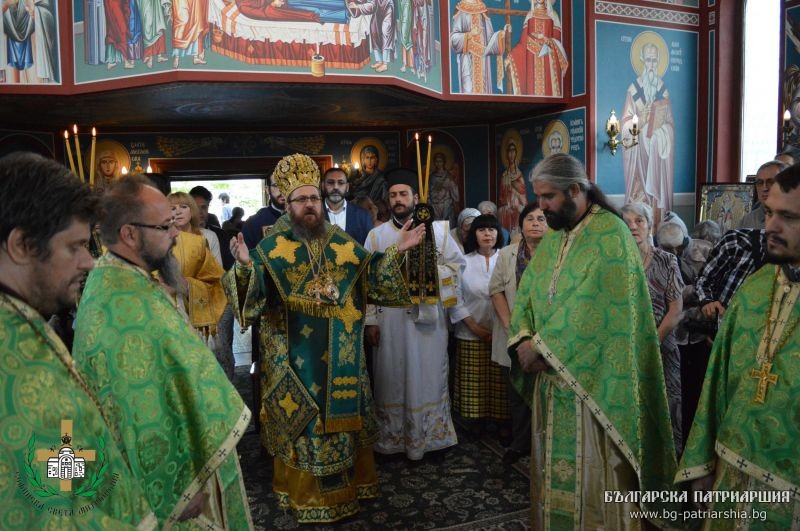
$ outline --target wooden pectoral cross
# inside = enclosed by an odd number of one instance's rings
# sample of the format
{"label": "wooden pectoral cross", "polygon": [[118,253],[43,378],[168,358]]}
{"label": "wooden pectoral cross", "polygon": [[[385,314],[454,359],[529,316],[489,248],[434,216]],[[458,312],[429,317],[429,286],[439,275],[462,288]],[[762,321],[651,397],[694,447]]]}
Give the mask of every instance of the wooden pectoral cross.
{"label": "wooden pectoral cross", "polygon": [[753,399],[753,403],[757,403],[764,404],[767,390],[770,384],[776,384],[778,380],[778,375],[771,373],[772,363],[768,362],[763,362],[760,367],[760,369],[751,369],[750,377],[758,380],[756,391]]}

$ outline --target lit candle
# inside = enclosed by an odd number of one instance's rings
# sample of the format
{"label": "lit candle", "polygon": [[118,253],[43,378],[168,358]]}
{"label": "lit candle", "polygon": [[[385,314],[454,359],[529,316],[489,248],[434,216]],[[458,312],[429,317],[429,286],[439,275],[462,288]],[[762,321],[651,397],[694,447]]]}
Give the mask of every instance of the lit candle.
{"label": "lit candle", "polygon": [[614,110],[612,110],[610,116],[607,121],[606,125],[606,129],[609,135],[613,134],[617,135],[619,123]]}
{"label": "lit candle", "polygon": [[339,168],[339,164],[337,163],[335,163],[334,166],[334,168],[338,168],[337,169]]}
{"label": "lit candle", "polygon": [[638,128],[639,119],[637,114],[634,114],[632,118],[632,124],[634,128]]}
{"label": "lit candle", "polygon": [[149,163],[146,169],[146,173],[150,174],[153,171],[151,165],[150,167]]}
{"label": "lit candle", "polygon": [[95,160],[96,131],[96,128],[92,127],[92,137],[90,153],[89,183],[92,187],[94,184]]}
{"label": "lit candle", "polygon": [[425,202],[427,199],[430,174],[430,166],[432,150],[432,137],[430,134],[428,137],[428,147],[426,165],[425,177],[424,184],[425,188],[424,192],[424,196],[421,201]]}
{"label": "lit candle", "polygon": [[790,113],[789,109],[786,109],[783,115],[783,121],[786,122],[790,121],[791,117],[791,113]]}
{"label": "lit candle", "polygon": [[359,170],[360,169],[360,165],[359,162],[355,162],[354,164],[354,168],[355,170]]}
{"label": "lit candle", "polygon": [[82,161],[82,155],[79,142],[79,138],[77,125],[75,124],[73,127],[75,146],[76,151],[75,155],[78,163],[79,177],[83,180],[85,179],[84,172]]}
{"label": "lit candle", "polygon": [[121,175],[126,175],[128,174],[128,170],[126,166],[123,165],[121,168]]}
{"label": "lit candle", "polygon": [[422,194],[422,174],[421,157],[419,139],[419,133],[415,133],[416,153],[417,157],[418,175],[418,179],[419,193]]}
{"label": "lit candle", "polygon": [[69,134],[66,129],[64,132],[64,142],[66,147],[66,151],[68,158],[69,165],[72,172],[75,173],[75,167],[71,149],[69,142]]}

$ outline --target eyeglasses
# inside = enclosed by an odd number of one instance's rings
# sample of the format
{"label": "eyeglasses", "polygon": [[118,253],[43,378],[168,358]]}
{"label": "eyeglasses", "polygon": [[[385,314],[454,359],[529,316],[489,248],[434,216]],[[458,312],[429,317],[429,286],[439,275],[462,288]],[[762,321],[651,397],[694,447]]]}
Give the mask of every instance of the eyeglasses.
{"label": "eyeglasses", "polygon": [[317,195],[313,196],[302,196],[289,200],[290,203],[297,203],[304,204],[308,202],[315,204],[319,203],[321,201],[321,197]]}
{"label": "eyeglasses", "polygon": [[141,228],[146,228],[153,229],[165,232],[169,231],[171,228],[175,227],[176,223],[174,219],[168,223],[159,225],[149,224],[135,222],[131,222],[126,224]]}

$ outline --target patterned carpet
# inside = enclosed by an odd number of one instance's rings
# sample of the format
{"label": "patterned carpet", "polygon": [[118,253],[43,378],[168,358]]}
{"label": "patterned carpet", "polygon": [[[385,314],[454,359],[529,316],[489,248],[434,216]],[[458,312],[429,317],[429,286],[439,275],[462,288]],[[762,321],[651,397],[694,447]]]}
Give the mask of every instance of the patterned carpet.
{"label": "patterned carpet", "polygon": [[[504,450],[497,441],[489,438],[468,442],[459,427],[460,444],[438,455],[430,456],[419,462],[413,462],[400,455],[384,456],[376,454],[380,484],[380,498],[362,502],[361,512],[348,520],[326,525],[299,525],[290,512],[279,509],[271,489],[272,459],[262,449],[252,426],[240,443],[238,448],[252,515],[256,529],[360,530],[377,529],[478,530],[529,530],[529,494],[528,459],[524,458],[512,466],[503,465],[501,458]],[[249,377],[244,368],[237,368],[235,384],[250,405]]]}

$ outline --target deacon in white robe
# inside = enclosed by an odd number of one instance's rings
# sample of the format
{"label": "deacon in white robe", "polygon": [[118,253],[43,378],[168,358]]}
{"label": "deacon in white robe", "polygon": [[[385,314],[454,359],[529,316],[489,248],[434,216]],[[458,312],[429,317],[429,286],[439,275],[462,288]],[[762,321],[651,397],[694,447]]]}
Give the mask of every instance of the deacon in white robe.
{"label": "deacon in white robe", "polygon": [[[375,451],[383,454],[404,453],[411,460],[421,460],[425,453],[450,447],[458,443],[452,419],[448,383],[449,370],[448,355],[448,317],[453,324],[470,315],[463,305],[459,289],[455,289],[466,262],[463,254],[449,233],[447,221],[435,221],[432,226],[438,253],[440,285],[442,278],[448,276],[454,280],[452,284],[448,282],[437,304],[420,304],[403,308],[373,307],[368,309],[366,319],[368,341],[378,326],[378,347],[373,354],[374,399],[379,425],[379,438],[374,447]],[[416,174],[407,170],[396,170],[386,175],[389,186],[389,203],[393,219],[373,229],[366,238],[365,246],[368,251],[383,251],[396,242],[400,228],[410,215],[418,200],[415,189]],[[401,184],[404,178],[391,175],[399,172],[414,177]],[[441,300],[453,305],[446,309]]]}

